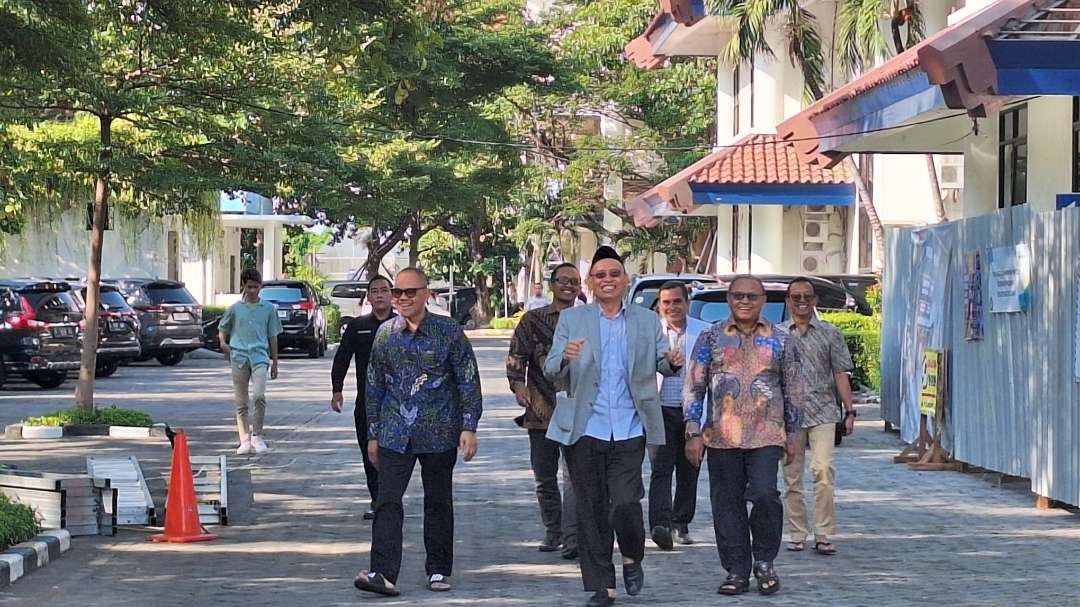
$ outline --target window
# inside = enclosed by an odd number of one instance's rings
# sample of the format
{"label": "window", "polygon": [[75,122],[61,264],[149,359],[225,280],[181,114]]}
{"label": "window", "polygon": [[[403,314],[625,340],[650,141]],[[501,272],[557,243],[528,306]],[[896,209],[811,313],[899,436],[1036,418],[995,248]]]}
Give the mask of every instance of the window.
{"label": "window", "polygon": [[1073,97],[1072,122],[1072,161],[1071,165],[1072,181],[1072,192],[1080,192],[1080,97]]}
{"label": "window", "polygon": [[999,119],[999,144],[998,149],[999,171],[998,177],[999,185],[999,209],[1027,203],[1027,116],[1026,105],[1017,108],[1001,112]]}

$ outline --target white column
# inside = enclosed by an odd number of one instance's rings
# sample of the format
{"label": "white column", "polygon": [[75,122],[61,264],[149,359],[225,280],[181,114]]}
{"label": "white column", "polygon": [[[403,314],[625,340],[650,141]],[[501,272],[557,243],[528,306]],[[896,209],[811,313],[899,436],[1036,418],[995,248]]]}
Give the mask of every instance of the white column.
{"label": "white column", "polygon": [[714,240],[716,274],[726,274],[732,271],[731,247],[732,241],[732,207],[728,205],[716,205],[717,228]]}
{"label": "white column", "polygon": [[752,209],[752,234],[749,244],[750,271],[757,274],[770,273],[780,273],[782,264],[784,243],[783,206],[779,205],[756,205],[752,207],[748,205],[746,209]]}
{"label": "white column", "polygon": [[1071,160],[1072,156],[1072,130],[1068,126],[1072,120],[1072,97],[1060,96],[1047,96],[1034,99],[1027,106],[1028,154],[1027,200],[1033,212],[1055,211],[1057,194],[1072,192]]}
{"label": "white column", "polygon": [[273,280],[278,278],[282,255],[280,234],[281,226],[275,223],[268,222],[264,225],[263,232],[263,266],[261,270],[264,281]]}
{"label": "white column", "polygon": [[847,272],[851,274],[855,274],[859,273],[860,265],[859,255],[860,247],[860,208],[857,202],[854,206],[849,207],[849,237],[847,245]]}
{"label": "white column", "polygon": [[737,255],[736,273],[748,273],[756,269],[751,267],[751,238],[752,238],[750,205],[739,205],[735,208],[738,215],[738,225],[736,229]]}

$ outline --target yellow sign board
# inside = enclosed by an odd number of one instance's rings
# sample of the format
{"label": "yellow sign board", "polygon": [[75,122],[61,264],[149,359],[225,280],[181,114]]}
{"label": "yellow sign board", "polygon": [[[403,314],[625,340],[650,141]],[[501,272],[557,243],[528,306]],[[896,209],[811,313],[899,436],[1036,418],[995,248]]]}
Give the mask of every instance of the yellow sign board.
{"label": "yellow sign board", "polygon": [[942,397],[942,389],[945,376],[944,369],[944,351],[938,349],[926,348],[923,352],[922,379],[919,402],[920,414],[934,416],[939,402]]}

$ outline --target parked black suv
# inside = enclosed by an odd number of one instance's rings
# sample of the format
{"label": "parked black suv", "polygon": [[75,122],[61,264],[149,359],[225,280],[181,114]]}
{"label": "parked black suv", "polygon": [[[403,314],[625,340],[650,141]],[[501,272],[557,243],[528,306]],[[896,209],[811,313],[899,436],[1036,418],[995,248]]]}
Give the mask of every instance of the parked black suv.
{"label": "parked black suv", "polygon": [[82,316],[70,286],[63,282],[34,279],[0,279],[0,314],[2,318],[0,325],[0,386],[14,375],[20,375],[43,388],[56,388],[65,382],[69,370],[76,370],[80,367],[81,347],[80,323]]}
{"label": "parked black suv", "polygon": [[128,278],[107,281],[117,287],[137,314],[140,325],[139,339],[142,353],[137,360],[144,361],[154,357],[161,365],[170,366],[180,364],[186,353],[202,347],[202,308],[181,282],[149,278]]}
{"label": "parked black suv", "polygon": [[[139,339],[140,325],[136,311],[131,307],[115,285],[103,283],[100,285],[99,306],[99,328],[96,373],[96,377],[108,377],[116,373],[120,365],[128,361],[138,359],[142,353]],[[87,287],[85,283],[77,282],[72,284],[79,308],[85,314],[85,303]]]}
{"label": "parked black suv", "polygon": [[305,282],[294,280],[277,280],[264,282],[259,298],[276,305],[284,331],[277,341],[281,349],[298,349],[304,351],[312,358],[323,357],[327,348],[327,328],[326,317],[323,307],[330,304],[330,300],[319,294],[313,286]]}

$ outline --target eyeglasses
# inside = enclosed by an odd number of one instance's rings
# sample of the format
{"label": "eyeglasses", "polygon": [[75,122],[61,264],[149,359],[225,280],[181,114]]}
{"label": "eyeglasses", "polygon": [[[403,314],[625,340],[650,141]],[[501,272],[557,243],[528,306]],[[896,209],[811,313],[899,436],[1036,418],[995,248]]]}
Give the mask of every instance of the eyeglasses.
{"label": "eyeglasses", "polygon": [[603,280],[609,277],[613,279],[617,279],[623,277],[623,272],[620,270],[613,270],[609,272],[600,272],[592,273],[591,276],[592,277],[599,280]]}
{"label": "eyeglasses", "polygon": [[580,286],[580,280],[576,278],[560,277],[559,278],[555,278],[552,282],[561,286]]}
{"label": "eyeglasses", "polygon": [[410,299],[415,298],[418,292],[425,290],[425,286],[420,288],[392,288],[390,291],[392,297],[396,299],[404,297]]}
{"label": "eyeglasses", "polygon": [[816,300],[816,295],[812,294],[793,294],[788,296],[793,302],[802,303],[808,303],[812,302]]}
{"label": "eyeglasses", "polygon": [[763,297],[763,294],[758,293],[738,292],[729,292],[728,297],[734,301],[740,301],[755,302],[759,300]]}

